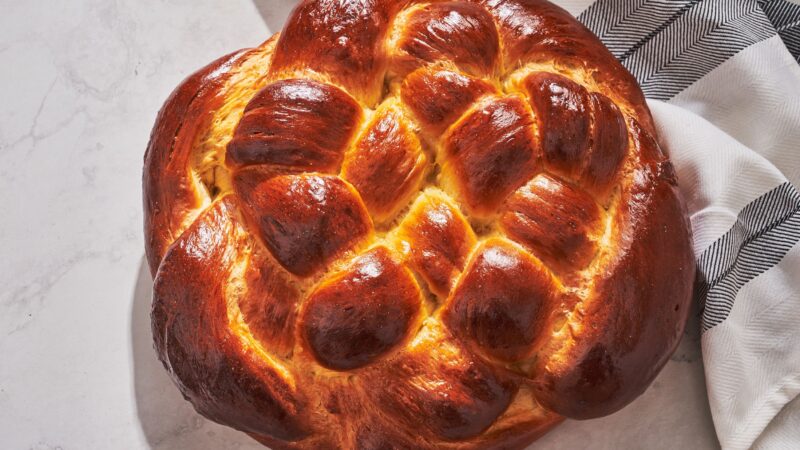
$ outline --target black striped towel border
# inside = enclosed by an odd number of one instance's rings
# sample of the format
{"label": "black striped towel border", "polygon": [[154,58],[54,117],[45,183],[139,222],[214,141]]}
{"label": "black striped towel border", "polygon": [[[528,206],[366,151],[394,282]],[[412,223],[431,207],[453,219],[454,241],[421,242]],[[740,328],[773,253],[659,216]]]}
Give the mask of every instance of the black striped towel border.
{"label": "black striped towel border", "polygon": [[[648,98],[668,101],[742,50],[778,34],[796,61],[800,62],[800,5],[780,0],[597,0],[577,18],[599,36],[610,50],[637,79]],[[730,230],[710,245],[698,258],[696,299],[702,307],[702,328],[704,332],[723,322],[731,312],[738,292],[747,282],[774,267],[800,239],[800,193],[791,183],[785,182],[757,198],[742,209]]]}

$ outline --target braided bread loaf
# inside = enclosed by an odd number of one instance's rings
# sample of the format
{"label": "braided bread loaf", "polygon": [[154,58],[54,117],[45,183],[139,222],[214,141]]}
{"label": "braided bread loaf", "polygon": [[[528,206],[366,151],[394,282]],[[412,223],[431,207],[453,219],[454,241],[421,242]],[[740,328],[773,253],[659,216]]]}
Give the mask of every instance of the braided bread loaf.
{"label": "braided bread loaf", "polygon": [[591,33],[560,8],[539,0],[489,0],[422,3],[384,0],[319,0],[300,3],[281,32],[259,47],[225,56],[188,78],[170,97],[158,117],[145,158],[144,200],[147,259],[155,279],[152,326],[157,353],[185,397],[206,417],[237,429],[274,448],[522,448],[565,418],[592,418],[616,411],[642,393],[665,363],[680,338],[687,315],[694,272],[689,225],[670,162],[657,143],[651,118],[638,84]]}

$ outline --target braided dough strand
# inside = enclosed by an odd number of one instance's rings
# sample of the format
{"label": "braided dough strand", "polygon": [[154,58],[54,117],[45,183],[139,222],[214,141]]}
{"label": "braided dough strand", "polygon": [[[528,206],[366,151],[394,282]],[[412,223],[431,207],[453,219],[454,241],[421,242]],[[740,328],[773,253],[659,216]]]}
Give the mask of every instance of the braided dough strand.
{"label": "braided dough strand", "polygon": [[559,8],[539,0],[434,1],[320,0],[301,2],[282,31],[258,47],[223,57],[185,80],[170,97],[158,117],[145,158],[144,198],[147,259],[155,279],[152,319],[156,351],[178,387],[202,415],[247,433],[272,448],[522,448],[565,418],[595,418],[618,410],[645,391],[678,343],[687,316],[694,273],[690,230],[671,164],[656,142],[652,119],[635,80],[588,30]]}

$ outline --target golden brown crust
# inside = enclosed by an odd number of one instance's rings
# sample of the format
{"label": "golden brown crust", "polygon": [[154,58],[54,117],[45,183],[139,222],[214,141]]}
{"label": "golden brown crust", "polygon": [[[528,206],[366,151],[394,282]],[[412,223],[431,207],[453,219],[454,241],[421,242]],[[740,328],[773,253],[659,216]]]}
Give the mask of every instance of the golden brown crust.
{"label": "golden brown crust", "polygon": [[314,356],[323,366],[340,371],[358,368],[372,362],[398,344],[407,334],[420,307],[421,294],[413,277],[386,247],[377,247],[354,260],[353,264],[341,273],[333,274],[322,282],[306,300],[300,320],[302,337]]}
{"label": "golden brown crust", "polygon": [[546,62],[554,72],[585,71],[590,77],[590,81],[599,85],[603,90],[614,94],[614,100],[628,105],[648,132],[655,134],[655,129],[642,92],[635,79],[614,57],[602,43],[589,30],[563,9],[545,0],[477,0],[493,14],[499,28],[504,51],[504,68],[508,71],[533,63]]}
{"label": "golden brown crust", "polygon": [[601,197],[605,197],[613,187],[628,150],[628,136],[624,117],[617,106],[607,97],[602,94],[594,92],[590,94],[592,117],[590,129],[590,145],[589,154],[584,161],[580,181],[588,191],[597,193]]}
{"label": "golden brown crust", "polygon": [[690,228],[671,163],[661,154],[657,144],[635,121],[631,126],[636,153],[643,157],[643,164],[632,174],[620,197],[631,199],[619,206],[614,233],[617,249],[594,281],[591,295],[596,301],[587,301],[577,310],[584,325],[574,331],[569,341],[556,341],[559,348],[540,362],[537,379],[539,395],[543,402],[558,413],[577,418],[590,418],[616,411],[642,393],[663,366],[680,338],[688,312],[695,267],[691,246]]}
{"label": "golden brown crust", "polygon": [[452,291],[451,297],[443,309],[443,320],[450,330],[492,357],[508,362],[514,362],[527,358],[536,348],[536,342],[547,337],[542,331],[559,294],[559,290],[549,270],[536,259],[506,242],[498,239],[492,239],[482,244]]}
{"label": "golden brown crust", "polygon": [[586,267],[594,258],[597,251],[597,241],[602,231],[601,209],[587,193],[547,174],[540,174],[511,195],[501,219],[501,227],[511,238],[527,247],[551,268],[563,276]]}
{"label": "golden brown crust", "polygon": [[316,174],[278,175],[251,185],[239,178],[235,180],[236,191],[243,200],[243,212],[274,258],[288,271],[299,276],[309,276],[370,233],[372,225],[367,212],[357,193],[341,179],[335,176]]}
{"label": "golden brown crust", "polygon": [[390,361],[385,370],[365,374],[365,383],[375,388],[375,404],[384,416],[406,429],[410,428],[423,435],[426,440],[452,442],[476,437],[491,426],[494,421],[506,410],[518,388],[519,380],[488,365],[482,363],[459,346],[444,342],[441,333],[429,342],[414,343]]}
{"label": "golden brown crust", "polygon": [[301,295],[296,286],[292,285],[288,280],[272,262],[267,255],[268,251],[260,246],[254,246],[246,262],[246,267],[244,275],[244,283],[247,287],[246,291],[239,297],[238,302],[244,322],[248,324],[250,330],[254,337],[268,347],[278,355],[283,356],[290,354],[294,343],[294,330],[296,319],[296,307],[301,299]]}
{"label": "golden brown crust", "polygon": [[311,80],[291,79],[275,82],[262,89],[248,104],[228,146],[226,162],[232,167],[258,164],[283,166],[315,171],[335,171],[341,162],[345,149],[361,119],[361,108],[350,96],[338,88]]}
{"label": "golden brown crust", "polygon": [[400,28],[396,44],[398,52],[393,55],[393,69],[397,72],[406,72],[410,69],[428,62],[451,61],[463,71],[479,76],[491,75],[498,61],[499,51],[499,41],[492,17],[485,9],[476,4],[457,1],[432,3],[409,9],[406,15],[395,22]]}
{"label": "golden brown crust", "polygon": [[675,348],[686,320],[694,272],[690,228],[669,160],[658,146],[648,108],[634,79],[586,28],[559,8],[541,0],[409,1],[303,0],[282,32],[260,46],[224,57],[184,81],[159,114],[145,158],[144,185],[146,252],[155,280],[152,320],[156,351],[178,387],[202,415],[247,433],[271,448],[426,449],[523,448],[565,418],[595,418],[623,407],[646,389]]}
{"label": "golden brown crust", "polygon": [[481,79],[470,77],[457,71],[438,67],[423,67],[409,74],[404,80],[401,92],[403,102],[415,115],[423,130],[436,137],[440,134],[469,108],[477,99],[483,95],[494,92],[494,87]]}
{"label": "golden brown crust", "polygon": [[491,214],[514,189],[523,184],[536,172],[539,150],[535,140],[531,114],[521,99],[513,97],[490,99],[465,115],[460,121],[453,126],[443,138],[442,172],[456,192],[456,196],[468,206],[469,212],[479,217]]}
{"label": "golden brown crust", "polygon": [[589,123],[590,109],[588,92],[583,86],[563,76],[556,74],[539,72],[530,74],[526,79],[525,83],[530,101],[533,106],[537,120],[542,151],[545,163],[549,169],[570,178],[574,177],[576,171],[584,160],[589,146]]}
{"label": "golden brown crust", "polygon": [[345,2],[334,0],[304,1],[292,12],[281,34],[271,66],[271,71],[276,78],[285,78],[311,71],[324,75],[345,88],[354,96],[370,105],[374,105],[379,100],[382,83],[381,71],[385,70],[386,58],[382,53],[382,45],[389,23],[395,12],[403,6],[404,1],[368,0],[357,2]]}
{"label": "golden brown crust", "polygon": [[441,194],[427,193],[419,198],[398,228],[398,233],[402,249],[407,253],[411,264],[435,294],[442,298],[446,298],[450,291],[454,282],[466,263],[467,257],[476,244],[475,234],[458,209]]}
{"label": "golden brown crust", "polygon": [[184,227],[183,222],[187,214],[201,206],[202,201],[192,183],[188,167],[196,137],[211,119],[213,110],[224,101],[222,93],[224,83],[229,79],[232,69],[246,57],[248,50],[243,50],[218,59],[189,77],[175,90],[162,108],[156,121],[144,159],[143,182],[146,244],[145,248],[151,274],[154,275],[168,247],[177,237]]}
{"label": "golden brown crust", "polygon": [[404,118],[402,112],[396,106],[389,106],[378,111],[364,133],[355,144],[353,150],[342,169],[342,177],[357,189],[376,222],[382,222],[395,216],[398,210],[406,204],[409,198],[418,188],[427,167],[427,158],[422,150],[420,142],[408,120]]}
{"label": "golden brown crust", "polygon": [[294,440],[304,437],[308,432],[302,418],[305,402],[302,396],[282,374],[252,351],[229,326],[226,307],[225,288],[242,247],[235,217],[236,200],[229,196],[217,202],[199,217],[170,247],[160,265],[154,288],[152,319],[155,346],[166,368],[180,383],[181,389],[199,412],[214,420],[247,432],[269,435],[285,440]]}

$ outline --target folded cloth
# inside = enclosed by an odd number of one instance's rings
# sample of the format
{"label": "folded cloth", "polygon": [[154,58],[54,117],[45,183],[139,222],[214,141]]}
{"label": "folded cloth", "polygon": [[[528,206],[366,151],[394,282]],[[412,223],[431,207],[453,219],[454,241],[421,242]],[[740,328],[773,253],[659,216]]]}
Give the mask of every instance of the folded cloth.
{"label": "folded cloth", "polygon": [[719,441],[723,448],[800,448],[800,218],[800,114],[800,6],[786,1],[704,0],[572,0],[559,2],[596,33],[638,80],[648,98],[663,146],[669,151],[690,211],[698,269],[695,297],[702,309],[702,349],[710,407]]}

